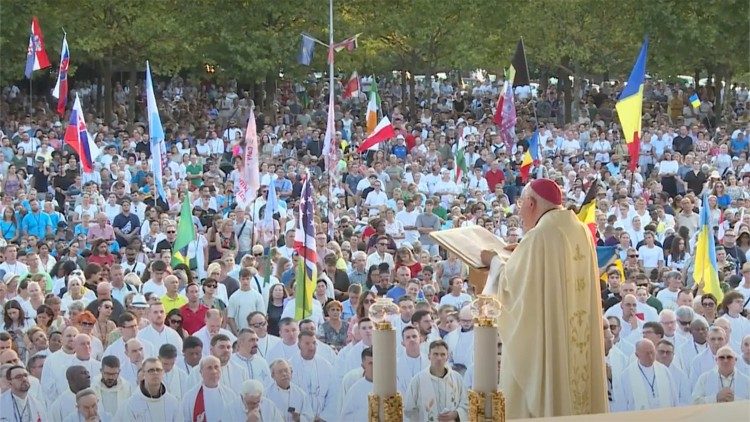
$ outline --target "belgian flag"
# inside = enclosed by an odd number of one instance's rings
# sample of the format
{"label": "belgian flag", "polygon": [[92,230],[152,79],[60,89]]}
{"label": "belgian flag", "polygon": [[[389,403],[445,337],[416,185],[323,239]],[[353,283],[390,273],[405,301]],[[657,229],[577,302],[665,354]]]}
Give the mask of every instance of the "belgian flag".
{"label": "belgian flag", "polygon": [[596,207],[597,203],[596,198],[598,193],[599,187],[598,181],[593,181],[586,194],[583,202],[577,214],[578,219],[582,222],[587,225],[592,234],[595,246],[597,242],[596,235],[597,230],[596,221]]}
{"label": "belgian flag", "polygon": [[515,53],[511,62],[511,68],[509,74],[514,75],[513,83],[512,87],[525,86],[530,85],[530,80],[528,68],[523,39],[521,38],[518,42]]}

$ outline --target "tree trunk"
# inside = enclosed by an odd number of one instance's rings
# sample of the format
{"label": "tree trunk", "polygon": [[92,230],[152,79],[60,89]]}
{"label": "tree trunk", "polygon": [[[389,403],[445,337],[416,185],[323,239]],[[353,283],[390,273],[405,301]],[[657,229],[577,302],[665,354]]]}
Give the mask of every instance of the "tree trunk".
{"label": "tree trunk", "polygon": [[99,74],[96,80],[97,80],[95,96],[95,102],[96,112],[97,116],[102,116],[103,112],[102,107],[102,90],[104,67],[102,61],[99,61],[98,66],[99,70]]}
{"label": "tree trunk", "polygon": [[572,91],[571,82],[569,78],[569,74],[564,70],[562,68],[558,74],[559,76],[559,87],[561,91],[564,95],[563,102],[564,114],[564,118],[563,122],[567,124],[571,122],[572,114],[571,116]]}
{"label": "tree trunk", "polygon": [[252,83],[254,93],[253,98],[257,108],[262,111],[264,102],[264,93],[261,84],[255,80]]}
{"label": "tree trunk", "polygon": [[136,112],[137,88],[136,90],[137,71],[136,67],[132,66],[129,73],[129,77],[128,84],[129,88],[128,103],[128,116],[127,118],[130,124],[130,129],[132,126],[137,119]]}
{"label": "tree trunk", "polygon": [[[408,72],[404,67],[401,72],[401,103],[404,107],[406,105],[407,93],[406,94],[407,88],[407,76]],[[393,106],[392,103],[391,106]]]}
{"label": "tree trunk", "polygon": [[103,83],[104,91],[103,95],[104,97],[104,123],[109,125],[112,120],[113,105],[112,84],[113,64],[112,55],[109,55],[105,66],[104,79],[104,85]]}
{"label": "tree trunk", "polygon": [[570,105],[571,111],[571,121],[578,122],[579,118],[580,106],[580,100],[582,96],[582,89],[581,85],[583,81],[583,76],[580,67],[577,62],[574,66],[574,79],[572,84],[571,93],[571,101]]}
{"label": "tree trunk", "polygon": [[695,70],[694,68],[694,88],[697,92],[699,85],[700,73],[700,69],[696,68]]}
{"label": "tree trunk", "polygon": [[265,84],[264,110],[270,110],[272,106],[272,101],[275,97],[276,89],[276,81],[277,75],[273,74],[275,73],[270,71],[266,73]]}
{"label": "tree trunk", "polygon": [[416,102],[415,98],[416,84],[415,71],[413,66],[411,72],[411,78],[409,78],[409,85],[408,102],[405,104],[408,104],[408,110],[404,110],[402,113],[407,116],[408,121],[412,121],[411,120],[415,114],[414,112],[416,109]]}
{"label": "tree trunk", "polygon": [[425,81],[426,85],[425,89],[425,93],[424,97],[428,106],[432,93],[432,83],[431,79],[433,75],[434,71],[432,67],[433,66],[429,66],[425,75]]}

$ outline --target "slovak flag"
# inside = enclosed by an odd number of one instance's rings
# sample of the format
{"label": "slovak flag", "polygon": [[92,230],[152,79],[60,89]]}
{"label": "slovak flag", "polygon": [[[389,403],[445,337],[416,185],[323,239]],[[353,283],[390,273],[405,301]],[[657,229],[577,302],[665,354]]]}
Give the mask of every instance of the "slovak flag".
{"label": "slovak flag", "polygon": [[25,75],[27,79],[31,79],[33,71],[40,70],[51,66],[44,46],[43,35],[37,18],[33,16],[32,20],[27,55],[27,61],[25,69]]}
{"label": "slovak flag", "polygon": [[93,141],[93,139],[89,133],[84,119],[84,115],[78,95],[77,93],[75,100],[66,129],[64,137],[64,141],[73,148],[78,155],[84,172],[89,173],[93,172],[94,161],[100,154],[100,150]]}
{"label": "slovak flag", "polygon": [[69,51],[66,36],[64,36],[61,52],[61,57],[57,82],[52,92],[53,97],[58,98],[57,110],[60,115],[64,116],[68,93],[68,78],[69,56]]}

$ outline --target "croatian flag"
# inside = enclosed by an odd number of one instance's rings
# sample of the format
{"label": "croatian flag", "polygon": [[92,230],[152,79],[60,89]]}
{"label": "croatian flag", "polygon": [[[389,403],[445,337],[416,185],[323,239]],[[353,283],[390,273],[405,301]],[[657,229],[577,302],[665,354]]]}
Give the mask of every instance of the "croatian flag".
{"label": "croatian flag", "polygon": [[32,20],[27,55],[27,61],[25,69],[25,75],[27,79],[31,79],[33,71],[40,70],[51,66],[44,46],[43,35],[37,18],[33,16]]}
{"label": "croatian flag", "polygon": [[100,154],[100,150],[93,141],[93,137],[88,133],[87,126],[84,119],[84,115],[78,95],[77,93],[64,136],[64,141],[73,148],[78,155],[84,172],[89,173],[93,172],[94,162]]}
{"label": "croatian flag", "polygon": [[58,98],[57,109],[58,113],[62,116],[64,116],[66,103],[67,103],[68,91],[68,78],[69,56],[69,51],[66,36],[64,36],[61,52],[61,57],[57,82],[52,92],[53,97]]}

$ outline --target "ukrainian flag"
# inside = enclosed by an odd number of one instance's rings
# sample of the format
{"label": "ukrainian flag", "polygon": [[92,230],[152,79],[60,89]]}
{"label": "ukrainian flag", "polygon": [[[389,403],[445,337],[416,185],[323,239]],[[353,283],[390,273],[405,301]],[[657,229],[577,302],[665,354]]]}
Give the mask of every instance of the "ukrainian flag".
{"label": "ukrainian flag", "polygon": [[697,94],[698,93],[693,93],[689,98],[689,100],[692,106],[697,109],[698,108],[700,107],[701,103],[701,102]]}
{"label": "ukrainian flag", "polygon": [[718,303],[721,303],[724,294],[720,286],[718,275],[718,269],[713,232],[710,222],[710,213],[708,203],[708,194],[704,193],[702,200],[702,205],[700,213],[700,227],[695,252],[695,262],[693,274],[694,282],[702,286],[703,294],[712,293],[717,299]]}
{"label": "ukrainian flag", "polygon": [[626,85],[620,95],[616,104],[616,108],[625,139],[627,144],[630,157],[630,163],[629,167],[633,172],[637,165],[639,153],[640,137],[642,122],[642,113],[643,95],[647,57],[648,43],[648,37],[644,41],[641,49]]}

